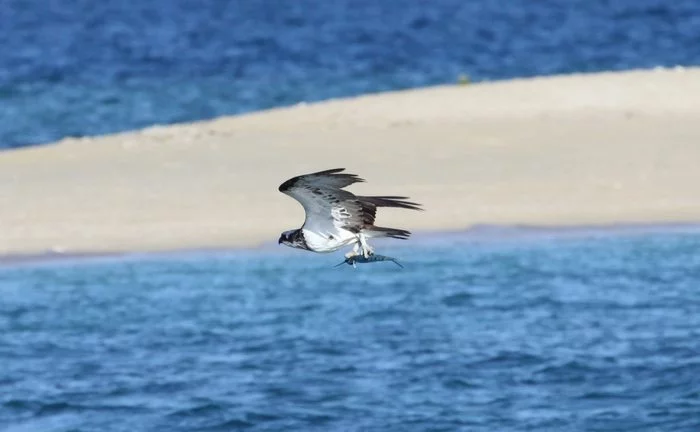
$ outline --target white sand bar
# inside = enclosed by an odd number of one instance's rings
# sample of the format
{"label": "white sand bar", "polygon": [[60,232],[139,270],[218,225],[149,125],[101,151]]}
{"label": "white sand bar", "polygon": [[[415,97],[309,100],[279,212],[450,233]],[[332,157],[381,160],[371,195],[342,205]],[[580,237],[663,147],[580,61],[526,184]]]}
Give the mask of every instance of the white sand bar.
{"label": "white sand bar", "polygon": [[303,208],[276,189],[284,179],[303,173],[342,166],[368,180],[349,189],[358,193],[407,195],[425,206],[426,212],[380,209],[377,224],[412,230],[458,230],[477,223],[503,224],[564,225],[652,222],[700,222],[700,68],[564,76],[422,89],[311,104],[207,121],[84,139],[66,139],[50,145],[0,152],[0,255],[42,253],[47,251],[84,252],[141,251],[207,247],[249,246],[276,240],[282,230],[298,227],[303,221]]}

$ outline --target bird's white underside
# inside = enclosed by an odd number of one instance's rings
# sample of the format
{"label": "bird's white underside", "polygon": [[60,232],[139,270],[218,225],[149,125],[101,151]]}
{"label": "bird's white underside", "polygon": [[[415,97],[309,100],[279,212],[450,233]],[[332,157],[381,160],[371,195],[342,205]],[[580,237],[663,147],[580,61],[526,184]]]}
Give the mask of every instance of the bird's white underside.
{"label": "bird's white underside", "polygon": [[354,233],[345,230],[339,229],[332,232],[326,231],[319,231],[312,229],[302,228],[304,238],[309,248],[316,252],[332,252],[344,247],[358,242],[359,240],[358,236]]}
{"label": "bird's white underside", "polygon": [[350,215],[344,207],[340,205],[334,205],[324,200],[318,195],[308,194],[304,194],[303,205],[306,211],[306,217],[305,222],[302,228],[307,245],[313,250],[317,252],[330,252],[335,251],[347,245],[350,245],[359,241],[358,235],[352,232],[342,228]]}
{"label": "bird's white underside", "polygon": [[[373,253],[372,248],[366,243],[366,239],[371,237],[371,233],[356,233],[343,228],[349,224],[360,225],[361,221],[352,219],[363,217],[358,214],[352,214],[343,204],[342,198],[338,197],[339,203],[332,203],[327,196],[316,194],[308,187],[299,186],[291,188],[284,192],[301,203],[306,214],[302,230],[306,244],[311,250],[322,253],[336,251],[344,246],[355,245],[354,250],[346,256],[356,255],[361,252],[368,253]],[[333,190],[325,189],[326,194],[333,194]]]}

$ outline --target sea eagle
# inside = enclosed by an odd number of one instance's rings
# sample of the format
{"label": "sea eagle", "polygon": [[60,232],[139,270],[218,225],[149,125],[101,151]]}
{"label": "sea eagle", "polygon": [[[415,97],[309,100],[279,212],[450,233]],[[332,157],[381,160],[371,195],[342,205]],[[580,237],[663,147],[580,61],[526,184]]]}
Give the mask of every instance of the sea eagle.
{"label": "sea eagle", "polygon": [[341,173],[345,168],[338,168],[297,176],[286,181],[279,186],[279,191],[297,200],[305,209],[305,221],[301,228],[283,232],[278,240],[279,244],[320,253],[332,252],[348,245],[354,245],[353,250],[346,254],[346,258],[362,255],[365,259],[374,254],[373,248],[368,245],[367,240],[371,238],[387,237],[399,239],[408,239],[410,232],[402,229],[379,227],[374,225],[377,207],[392,207],[416,210],[422,210],[419,204],[407,201],[408,197],[394,196],[358,196],[341,188],[352,184],[366,181],[354,174]]}

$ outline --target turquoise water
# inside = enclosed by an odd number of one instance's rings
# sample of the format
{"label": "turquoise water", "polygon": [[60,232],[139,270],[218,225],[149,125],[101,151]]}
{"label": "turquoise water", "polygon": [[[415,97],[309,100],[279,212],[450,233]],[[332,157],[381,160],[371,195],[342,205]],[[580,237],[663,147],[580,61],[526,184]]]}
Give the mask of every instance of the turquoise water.
{"label": "turquoise water", "polygon": [[477,81],[552,74],[700,64],[700,2],[696,0],[451,0],[429,1],[407,0],[303,0],[291,1],[132,0],[116,1],[72,0],[1,0],[0,5],[0,149],[51,142],[67,136],[96,135],[148,126],[195,120],[279,106],[366,93],[456,82],[462,73]]}
{"label": "turquoise water", "polygon": [[380,251],[399,258],[406,267],[403,271],[389,262],[332,269],[341,258],[274,247],[253,251],[199,253],[11,264],[0,268],[0,429],[8,431],[463,431],[698,431],[700,422],[700,231],[691,230],[629,234],[503,236],[492,238],[447,235],[383,244]]}

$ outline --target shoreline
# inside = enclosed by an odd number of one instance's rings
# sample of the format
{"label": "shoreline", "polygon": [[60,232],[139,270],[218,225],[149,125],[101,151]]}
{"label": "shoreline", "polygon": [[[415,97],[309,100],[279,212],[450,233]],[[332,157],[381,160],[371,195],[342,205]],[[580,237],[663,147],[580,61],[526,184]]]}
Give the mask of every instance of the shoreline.
{"label": "shoreline", "polygon": [[[529,226],[517,225],[507,226],[485,225],[472,227],[461,230],[439,231],[424,231],[414,232],[408,241],[388,240],[379,240],[375,243],[381,248],[386,247],[401,249],[427,245],[433,245],[447,242],[451,243],[472,245],[525,243],[539,240],[556,241],[578,240],[605,237],[611,239],[657,235],[685,234],[700,235],[700,223],[652,223],[637,224],[617,223],[603,225],[557,226]],[[0,269],[34,265],[75,263],[80,264],[107,261],[120,261],[136,259],[143,257],[150,259],[175,259],[196,256],[208,256],[226,254],[238,254],[283,255],[305,253],[312,259],[316,256],[331,255],[335,254],[341,256],[344,250],[329,254],[316,254],[280,246],[273,241],[268,241],[255,246],[199,247],[162,250],[142,250],[111,252],[62,253],[52,252],[32,254],[0,255]]]}
{"label": "shoreline", "polygon": [[32,255],[52,251],[65,255],[215,248],[254,247],[304,223],[302,206],[276,189],[285,179],[304,173],[343,166],[368,181],[348,188],[353,193],[368,195],[404,195],[424,205],[425,213],[380,209],[376,224],[416,232],[461,230],[478,225],[570,226],[643,223],[700,223],[699,169],[700,143],[700,97],[700,67],[565,75],[433,87],[359,96],[165,127],[159,126],[107,136],[65,139],[57,143],[0,152],[0,256]]}

